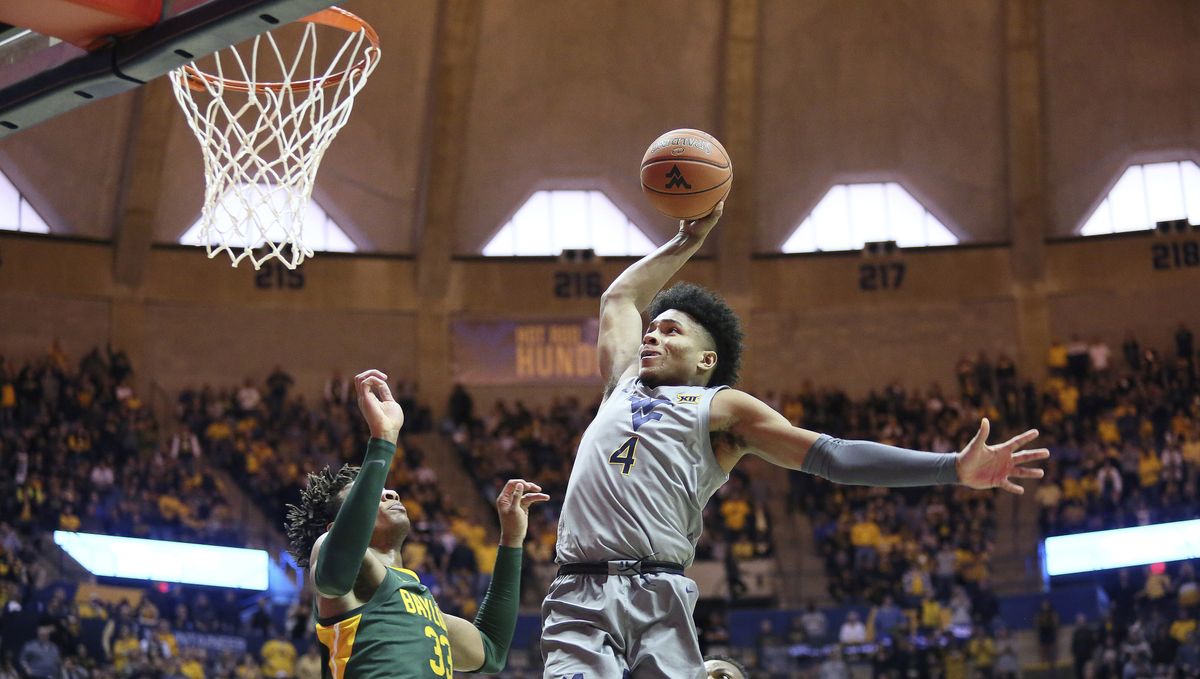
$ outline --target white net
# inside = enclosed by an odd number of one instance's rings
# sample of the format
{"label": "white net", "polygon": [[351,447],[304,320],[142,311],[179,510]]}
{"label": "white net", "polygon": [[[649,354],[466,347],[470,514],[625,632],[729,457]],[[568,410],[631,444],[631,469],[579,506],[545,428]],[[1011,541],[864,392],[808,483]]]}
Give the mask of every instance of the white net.
{"label": "white net", "polygon": [[[334,7],[300,21],[301,34],[284,36],[283,32],[267,32],[244,45],[221,50],[207,61],[203,72],[194,63],[169,73],[176,97],[203,151],[206,189],[199,236],[210,258],[226,251],[235,267],[248,257],[256,269],[272,258],[293,269],[314,253],[304,241],[305,215],[322,155],[350,116],[354,99],[380,60],[377,36],[358,18]],[[327,34],[336,30],[345,40],[331,55]],[[318,51],[318,26],[323,44]]]}

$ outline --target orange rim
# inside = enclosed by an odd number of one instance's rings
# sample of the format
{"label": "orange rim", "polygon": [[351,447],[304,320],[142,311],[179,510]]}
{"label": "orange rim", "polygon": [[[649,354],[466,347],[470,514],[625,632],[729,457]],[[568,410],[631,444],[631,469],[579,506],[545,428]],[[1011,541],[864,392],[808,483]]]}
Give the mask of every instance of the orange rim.
{"label": "orange rim", "polygon": [[338,7],[331,7],[299,19],[298,22],[323,25],[353,33],[363,32],[371,44],[364,52],[363,57],[347,69],[325,78],[301,80],[289,83],[279,82],[251,82],[229,79],[201,71],[191,64],[182,67],[189,88],[195,91],[208,91],[207,83],[218,85],[227,90],[246,92],[265,90],[277,92],[289,88],[295,91],[306,91],[318,87],[324,88],[337,85],[351,73],[365,70],[380,56],[380,41],[377,33],[366,21],[354,14]]}

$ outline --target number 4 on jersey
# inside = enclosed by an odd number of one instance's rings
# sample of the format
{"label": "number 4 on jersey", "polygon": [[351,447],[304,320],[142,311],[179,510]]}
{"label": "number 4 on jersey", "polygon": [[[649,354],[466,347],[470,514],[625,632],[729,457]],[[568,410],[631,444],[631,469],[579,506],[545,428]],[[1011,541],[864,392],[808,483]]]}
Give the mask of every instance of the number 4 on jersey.
{"label": "number 4 on jersey", "polygon": [[636,460],[636,449],[639,441],[638,437],[634,436],[625,441],[619,448],[610,455],[609,460],[609,464],[622,465],[622,474],[628,475]]}

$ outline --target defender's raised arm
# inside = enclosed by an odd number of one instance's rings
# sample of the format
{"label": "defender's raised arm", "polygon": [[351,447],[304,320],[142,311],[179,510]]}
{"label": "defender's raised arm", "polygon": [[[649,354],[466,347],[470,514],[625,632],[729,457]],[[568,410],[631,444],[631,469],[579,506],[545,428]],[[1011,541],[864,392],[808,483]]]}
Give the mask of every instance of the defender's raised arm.
{"label": "defender's raised arm", "polygon": [[368,424],[371,436],[362,468],[346,496],[329,531],[315,548],[316,555],[313,576],[315,588],[323,596],[340,597],[350,593],[363,568],[367,571],[371,586],[377,586],[382,580],[385,568],[372,559],[364,559],[376,526],[376,516],[390,466],[397,449],[396,444],[404,419],[403,411],[392,395],[386,381],[386,375],[377,370],[368,370],[355,377],[359,407]]}

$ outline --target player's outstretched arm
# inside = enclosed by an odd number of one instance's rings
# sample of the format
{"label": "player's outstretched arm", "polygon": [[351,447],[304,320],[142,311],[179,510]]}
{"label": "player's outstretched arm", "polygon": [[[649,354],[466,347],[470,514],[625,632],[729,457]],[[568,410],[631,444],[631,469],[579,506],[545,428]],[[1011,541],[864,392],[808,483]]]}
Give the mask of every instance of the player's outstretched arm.
{"label": "player's outstretched arm", "polygon": [[314,544],[313,577],[316,590],[322,597],[337,598],[350,593],[361,571],[366,579],[365,586],[378,586],[386,574],[386,568],[374,558],[367,559],[366,554],[373,533],[380,500],[391,463],[396,451],[396,444],[404,419],[403,411],[392,396],[386,382],[388,376],[377,370],[368,370],[355,377],[359,408],[368,424],[371,435],[364,461],[329,531]]}
{"label": "player's outstretched arm", "polygon": [[[985,418],[978,433],[961,453],[940,454],[910,450],[868,441],[850,441],[838,439],[793,426],[782,415],[749,394],[734,390],[723,390],[713,397],[710,419],[712,430],[729,432],[745,443],[743,452],[753,453],[778,466],[805,471],[838,483],[890,487],[903,487],[957,483],[978,489],[998,487],[1018,495],[1024,491],[1009,478],[1042,478],[1044,470],[1021,466],[1050,456],[1047,449],[1016,452],[1037,437],[1037,430],[1031,430],[994,447],[986,444],[990,424]],[[723,466],[730,469],[737,459],[723,461]]]}
{"label": "player's outstretched arm", "polygon": [[611,284],[601,298],[600,322],[598,344],[599,369],[606,385],[605,394],[636,364],[639,341],[643,331],[641,313],[672,276],[698,251],[708,234],[720,219],[723,209],[723,201],[705,218],[691,222],[681,221],[678,234],[665,244],[629,267]]}
{"label": "player's outstretched arm", "polygon": [[529,506],[549,499],[538,484],[520,479],[508,480],[496,502],[501,525],[500,544],[490,585],[473,623],[454,616],[445,616],[456,669],[470,672],[497,673],[504,668],[516,625],[520,596],[520,580],[523,545],[527,531]]}

